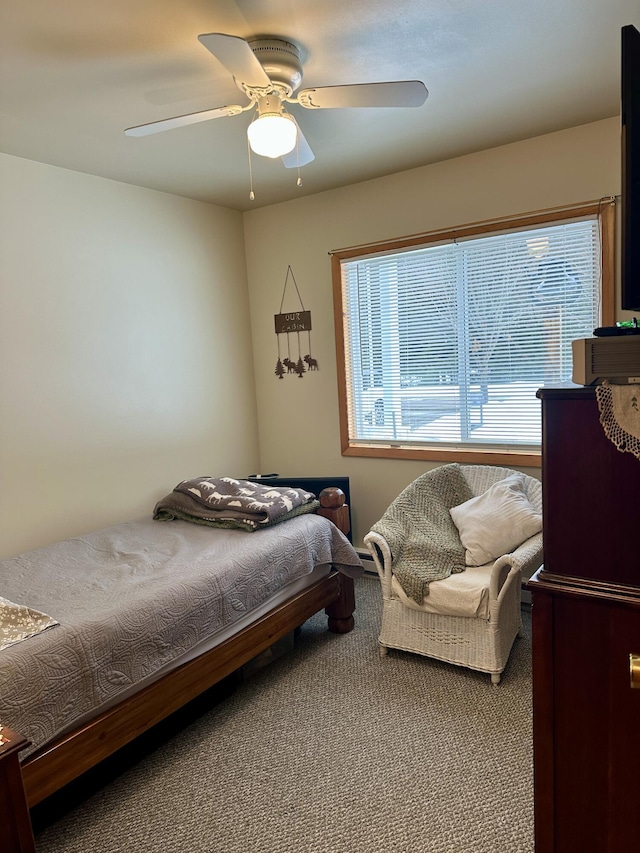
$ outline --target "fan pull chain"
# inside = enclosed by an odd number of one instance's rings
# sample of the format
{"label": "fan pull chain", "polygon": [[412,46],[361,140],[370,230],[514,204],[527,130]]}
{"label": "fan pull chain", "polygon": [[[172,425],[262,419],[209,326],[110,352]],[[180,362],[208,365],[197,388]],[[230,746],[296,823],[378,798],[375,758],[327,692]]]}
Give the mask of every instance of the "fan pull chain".
{"label": "fan pull chain", "polygon": [[251,201],[255,200],[255,196],[253,188],[252,168],[251,153],[251,149],[248,138],[247,139],[248,163],[249,167],[250,189],[249,198]]}
{"label": "fan pull chain", "polygon": [[297,163],[297,171],[298,175],[296,183],[297,187],[302,187],[303,183],[302,184],[302,179],[300,173],[300,165],[299,142],[299,132],[296,135],[296,141]]}

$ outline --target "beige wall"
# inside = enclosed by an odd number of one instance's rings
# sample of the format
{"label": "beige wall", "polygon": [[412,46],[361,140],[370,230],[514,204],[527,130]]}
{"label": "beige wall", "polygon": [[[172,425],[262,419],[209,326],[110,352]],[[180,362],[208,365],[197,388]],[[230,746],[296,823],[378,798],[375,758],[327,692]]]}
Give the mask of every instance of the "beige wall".
{"label": "beige wall", "polygon": [[[292,475],[345,474],[351,476],[352,510],[357,544],[399,491],[427,468],[421,462],[343,458],[340,452],[332,298],[329,251],[353,245],[600,198],[620,193],[619,119],[611,119],[379,179],[245,213],[245,237],[251,311],[262,469]],[[312,311],[312,352],[321,369],[300,379],[290,376],[279,381],[274,372],[278,351],[272,316],[279,311],[287,265],[291,264],[306,309]],[[295,299],[286,299],[284,310],[296,308]]]}
{"label": "beige wall", "polygon": [[0,154],[0,512],[0,555],[9,555],[94,528],[151,513],[154,503],[181,479],[208,473],[247,473],[258,467],[258,444],[241,213]]}
{"label": "beige wall", "polygon": [[[247,474],[256,469],[294,475],[350,475],[356,543],[397,493],[427,467],[419,462],[344,458],[340,451],[329,251],[351,245],[597,198],[620,192],[619,120],[604,121],[244,214],[0,154],[0,557],[149,512],[156,500],[182,478],[207,472]],[[280,310],[287,265],[291,264],[305,306],[312,314],[311,349],[320,366],[319,372],[278,380],[274,372],[278,351],[272,316]],[[295,288],[290,281],[283,309],[298,309]]]}

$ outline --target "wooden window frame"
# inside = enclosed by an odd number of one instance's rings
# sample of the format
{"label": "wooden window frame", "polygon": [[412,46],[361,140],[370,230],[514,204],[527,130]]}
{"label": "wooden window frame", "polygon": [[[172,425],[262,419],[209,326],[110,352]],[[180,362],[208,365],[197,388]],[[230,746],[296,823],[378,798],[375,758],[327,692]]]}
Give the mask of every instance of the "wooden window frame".
{"label": "wooden window frame", "polygon": [[371,444],[351,442],[349,434],[344,325],[344,308],[341,261],[384,252],[397,252],[417,246],[478,235],[486,235],[507,229],[527,228],[538,225],[549,225],[584,216],[596,216],[600,224],[601,246],[600,313],[602,325],[613,325],[615,317],[615,199],[607,198],[565,208],[549,209],[507,219],[474,223],[464,226],[333,251],[331,256],[340,430],[341,452],[343,456],[431,461],[440,463],[457,462],[464,464],[486,464],[525,467],[541,467],[541,452],[510,450],[482,450],[464,447],[443,449],[432,446],[421,447],[379,443]]}

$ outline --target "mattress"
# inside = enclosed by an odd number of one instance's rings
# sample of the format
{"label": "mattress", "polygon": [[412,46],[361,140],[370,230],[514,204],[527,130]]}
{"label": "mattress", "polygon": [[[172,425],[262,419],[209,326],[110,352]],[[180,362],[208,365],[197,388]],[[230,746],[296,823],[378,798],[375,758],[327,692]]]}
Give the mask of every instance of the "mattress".
{"label": "mattress", "polygon": [[0,561],[0,594],[13,601],[40,610],[61,623],[0,652],[0,721],[32,741],[26,755],[175,667],[214,645],[270,607],[283,592],[302,588],[332,565],[352,576],[362,572],[359,558],[345,536],[326,519],[315,515],[304,515],[254,533],[198,526],[183,521],[161,522],[145,519],[112,527]]}

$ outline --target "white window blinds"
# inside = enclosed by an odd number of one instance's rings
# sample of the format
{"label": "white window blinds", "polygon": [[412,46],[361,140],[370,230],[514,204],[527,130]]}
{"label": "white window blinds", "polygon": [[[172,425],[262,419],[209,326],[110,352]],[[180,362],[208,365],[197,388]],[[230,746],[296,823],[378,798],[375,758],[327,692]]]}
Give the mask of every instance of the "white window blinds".
{"label": "white window blinds", "polygon": [[410,445],[489,447],[496,449],[540,449],[540,410],[535,391],[543,385],[571,380],[571,340],[590,336],[599,323],[600,253],[598,221],[595,217],[423,246],[397,252],[341,260],[348,429],[350,442]]}

